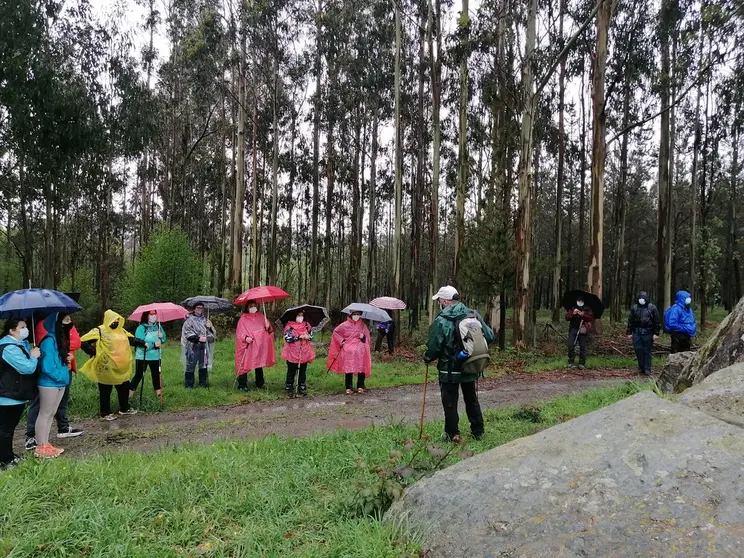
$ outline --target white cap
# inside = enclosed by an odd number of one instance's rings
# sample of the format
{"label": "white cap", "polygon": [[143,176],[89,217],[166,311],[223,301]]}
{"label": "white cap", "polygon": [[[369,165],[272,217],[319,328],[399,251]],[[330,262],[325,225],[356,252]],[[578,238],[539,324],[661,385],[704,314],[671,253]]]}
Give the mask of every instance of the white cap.
{"label": "white cap", "polygon": [[442,299],[443,300],[452,300],[456,294],[458,296],[458,291],[454,287],[450,286],[442,286],[439,290],[432,298],[434,300]]}

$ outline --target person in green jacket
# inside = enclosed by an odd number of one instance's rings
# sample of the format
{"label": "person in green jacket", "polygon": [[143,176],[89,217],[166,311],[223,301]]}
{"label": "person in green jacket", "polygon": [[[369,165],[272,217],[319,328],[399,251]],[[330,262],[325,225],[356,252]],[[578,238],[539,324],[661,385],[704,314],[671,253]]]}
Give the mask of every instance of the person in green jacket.
{"label": "person in green jacket", "polygon": [[145,342],[145,347],[136,347],[135,358],[135,374],[130,383],[130,399],[134,396],[140,381],[142,381],[148,365],[151,373],[153,387],[159,398],[162,394],[162,386],[160,365],[161,359],[161,345],[166,342],[166,334],[158,320],[157,311],[151,311],[142,313],[141,322],[135,332],[135,338]]}
{"label": "person in green jacket", "polygon": [[445,430],[444,441],[460,442],[458,405],[459,390],[462,390],[467,414],[471,427],[471,433],[475,439],[480,439],[484,433],[484,422],[477,395],[477,382],[479,374],[462,373],[462,367],[468,355],[464,353],[457,326],[459,322],[471,315],[480,322],[484,339],[488,344],[494,340],[494,333],[477,314],[460,301],[460,295],[453,286],[443,286],[432,299],[439,302],[441,310],[431,326],[424,359],[427,363],[437,360],[441,396],[445,417]]}

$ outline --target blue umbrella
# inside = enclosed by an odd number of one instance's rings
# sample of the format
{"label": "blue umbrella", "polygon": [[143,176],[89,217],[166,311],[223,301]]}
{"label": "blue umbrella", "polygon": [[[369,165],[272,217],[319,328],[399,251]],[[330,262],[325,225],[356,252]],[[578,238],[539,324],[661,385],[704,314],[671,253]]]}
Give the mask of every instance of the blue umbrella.
{"label": "blue umbrella", "polygon": [[33,288],[14,291],[0,296],[0,318],[4,319],[13,318],[23,318],[35,314],[48,315],[57,312],[65,312],[69,313],[81,310],[81,306],[70,297],[63,293],[54,290]]}

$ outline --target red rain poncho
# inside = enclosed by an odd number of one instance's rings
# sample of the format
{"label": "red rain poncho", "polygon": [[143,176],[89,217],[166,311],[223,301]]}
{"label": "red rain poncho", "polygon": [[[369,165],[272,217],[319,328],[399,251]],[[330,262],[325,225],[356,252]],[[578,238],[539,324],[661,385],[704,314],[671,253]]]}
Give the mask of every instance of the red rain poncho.
{"label": "red rain poncho", "polygon": [[[292,342],[286,342],[281,353],[281,358],[290,362],[299,364],[310,363],[315,359],[315,352],[309,340],[299,339]],[[304,322],[300,323],[293,321],[289,321],[284,329],[285,339],[288,333],[293,337],[298,337],[301,335],[310,335],[312,330],[311,324]]]}
{"label": "red rain poncho", "polygon": [[[367,378],[371,376],[371,366],[370,333],[363,320],[353,321],[350,317],[334,330],[328,356],[328,364],[331,371],[341,374],[352,373],[363,373]],[[361,340],[360,335],[365,335],[365,341]]]}
{"label": "red rain poncho", "polygon": [[[266,319],[260,311],[253,314],[243,313],[237,325],[235,363],[236,375],[241,375],[257,368],[272,367],[276,362],[273,330],[266,328]],[[245,340],[247,336],[253,340],[249,345]]]}

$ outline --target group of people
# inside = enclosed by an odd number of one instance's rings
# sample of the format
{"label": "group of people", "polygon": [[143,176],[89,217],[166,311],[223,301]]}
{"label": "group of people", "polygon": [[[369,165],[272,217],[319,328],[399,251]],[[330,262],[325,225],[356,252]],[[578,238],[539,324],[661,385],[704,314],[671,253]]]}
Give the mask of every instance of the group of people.
{"label": "group of people", "polygon": [[[647,292],[641,291],[629,313],[626,331],[627,338],[632,341],[637,358],[639,374],[652,376],[652,357],[653,345],[662,331],[662,319],[656,306],[651,303]],[[671,336],[671,353],[690,351],[691,343],[697,332],[690,292],[681,290],[676,293],[675,302],[663,314],[663,330]],[[583,370],[586,365],[588,339],[594,320],[592,309],[586,307],[584,299],[577,297],[575,306],[567,311],[566,318],[569,323],[568,348],[568,367],[575,366],[576,345],[579,346],[578,368]]]}

